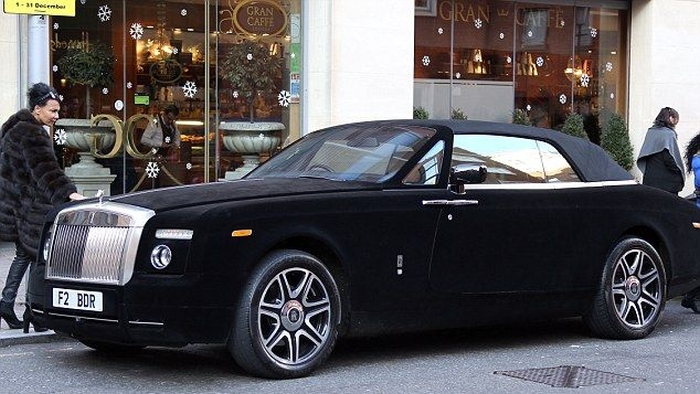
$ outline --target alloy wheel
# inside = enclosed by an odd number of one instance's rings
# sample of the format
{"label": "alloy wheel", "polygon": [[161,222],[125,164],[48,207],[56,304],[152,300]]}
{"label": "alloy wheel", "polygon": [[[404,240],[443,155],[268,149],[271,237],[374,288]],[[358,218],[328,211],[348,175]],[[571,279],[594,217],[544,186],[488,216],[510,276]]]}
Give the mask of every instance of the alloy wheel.
{"label": "alloy wheel", "polygon": [[329,336],[332,319],[331,302],[328,291],[323,283],[314,273],[307,269],[297,267],[284,270],[274,277],[265,287],[257,309],[259,339],[268,356],[279,363],[290,366],[302,364],[311,359],[322,349]]}

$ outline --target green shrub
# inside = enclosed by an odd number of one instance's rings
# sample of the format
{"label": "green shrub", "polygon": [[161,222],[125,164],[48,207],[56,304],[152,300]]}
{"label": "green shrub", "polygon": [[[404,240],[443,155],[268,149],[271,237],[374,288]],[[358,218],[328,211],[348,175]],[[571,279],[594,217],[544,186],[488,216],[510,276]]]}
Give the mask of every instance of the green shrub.
{"label": "green shrub", "polygon": [[631,170],[634,162],[633,151],[632,145],[629,137],[628,130],[623,117],[617,114],[613,114],[602,129],[601,146],[619,165],[627,170]]}
{"label": "green shrub", "polygon": [[580,114],[572,113],[567,116],[561,130],[563,133],[577,137],[588,139],[586,132],[585,133],[583,118]]}
{"label": "green shrub", "polygon": [[467,116],[461,109],[457,108],[452,108],[451,115],[451,119],[464,120],[468,119],[467,118]]}
{"label": "green shrub", "polygon": [[429,119],[430,114],[429,113],[425,108],[421,107],[414,107],[413,110],[413,118],[416,119]]}
{"label": "green shrub", "polygon": [[531,120],[525,111],[521,109],[515,109],[512,114],[512,123],[515,124],[526,125],[530,126],[532,125],[532,121]]}

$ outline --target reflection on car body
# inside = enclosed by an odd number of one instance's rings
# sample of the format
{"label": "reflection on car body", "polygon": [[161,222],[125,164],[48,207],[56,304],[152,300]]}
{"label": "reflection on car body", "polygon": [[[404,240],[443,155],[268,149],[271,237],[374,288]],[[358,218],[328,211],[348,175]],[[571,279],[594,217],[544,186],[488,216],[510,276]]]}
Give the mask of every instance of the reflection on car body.
{"label": "reflection on car body", "polygon": [[29,301],[37,321],[101,351],[125,350],[153,345],[181,346],[193,343],[225,343],[234,359],[247,371],[258,376],[282,378],[305,376],[319,367],[330,354],[338,338],[479,325],[534,319],[580,316],[594,334],[607,338],[635,339],[650,335],[660,320],[666,300],[698,286],[700,267],[694,260],[698,256],[700,212],[693,203],[639,184],[591,142],[549,130],[506,124],[469,121],[397,120],[342,125],[310,133],[274,156],[240,181],[162,189],[71,204],[48,218],[42,237],[43,252],[31,273]]}

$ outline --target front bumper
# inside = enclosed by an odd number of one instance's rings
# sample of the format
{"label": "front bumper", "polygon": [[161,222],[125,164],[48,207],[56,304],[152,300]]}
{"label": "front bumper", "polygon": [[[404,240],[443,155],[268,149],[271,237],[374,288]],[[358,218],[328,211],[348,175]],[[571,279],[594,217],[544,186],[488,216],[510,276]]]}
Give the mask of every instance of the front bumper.
{"label": "front bumper", "polygon": [[[234,308],[221,300],[205,296],[205,279],[197,276],[172,278],[134,277],[126,287],[46,280],[35,269],[30,279],[29,301],[35,320],[42,325],[80,340],[88,340],[130,345],[155,346],[182,346],[194,343],[225,343],[229,336]],[[54,288],[93,292],[98,292],[103,296],[103,312],[95,312],[54,307],[52,299]]]}

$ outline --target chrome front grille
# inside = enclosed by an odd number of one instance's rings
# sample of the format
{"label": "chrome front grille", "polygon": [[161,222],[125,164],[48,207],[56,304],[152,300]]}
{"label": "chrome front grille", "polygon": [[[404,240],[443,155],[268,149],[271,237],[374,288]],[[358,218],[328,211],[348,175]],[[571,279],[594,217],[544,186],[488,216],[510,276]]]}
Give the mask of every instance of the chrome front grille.
{"label": "chrome front grille", "polygon": [[58,225],[55,232],[55,239],[51,256],[51,264],[47,270],[47,277],[54,278],[72,279],[117,284],[121,275],[121,263],[125,250],[129,227],[95,227],[76,225]]}
{"label": "chrome front grille", "polygon": [[153,211],[133,206],[113,203],[87,203],[67,208],[58,214],[52,230],[52,236],[47,237],[50,246],[46,268],[46,277],[50,279],[107,284],[122,285],[130,279],[133,272],[136,252],[143,227],[146,221],[154,215]]}

